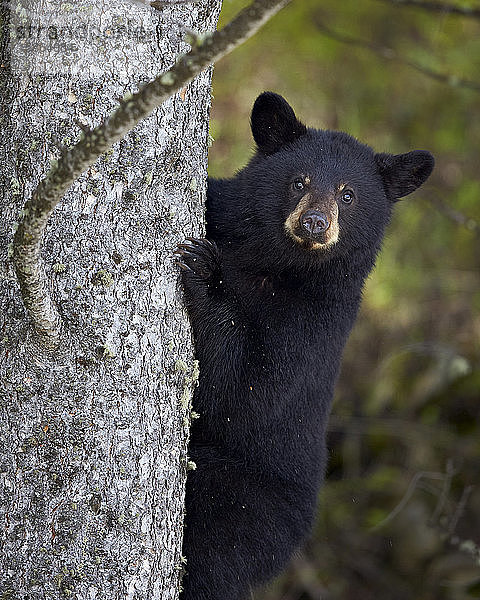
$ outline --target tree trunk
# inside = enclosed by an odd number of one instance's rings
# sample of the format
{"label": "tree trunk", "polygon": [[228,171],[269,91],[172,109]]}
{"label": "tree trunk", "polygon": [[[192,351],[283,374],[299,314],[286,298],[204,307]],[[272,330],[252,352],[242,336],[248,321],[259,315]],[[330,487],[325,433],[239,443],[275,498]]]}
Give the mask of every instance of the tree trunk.
{"label": "tree trunk", "polygon": [[2,107],[0,227],[0,599],[170,599],[176,598],[180,573],[184,483],[188,461],[186,451],[191,392],[196,376],[188,323],[181,302],[172,253],[179,239],[201,233],[206,177],[210,72],[204,72],[128,135],[80,178],[55,210],[44,238],[43,257],[53,296],[64,322],[61,347],[49,352],[37,344],[23,306],[8,251],[13,227],[24,202],[57,153],[58,144],[69,145],[79,139],[81,123],[91,127],[102,121],[121,96],[172,65],[178,52],[185,49],[182,26],[201,31],[215,28],[221,0],[213,0],[156,10],[124,0],[115,3],[34,1],[27,8],[12,0],[11,11],[2,3]]}

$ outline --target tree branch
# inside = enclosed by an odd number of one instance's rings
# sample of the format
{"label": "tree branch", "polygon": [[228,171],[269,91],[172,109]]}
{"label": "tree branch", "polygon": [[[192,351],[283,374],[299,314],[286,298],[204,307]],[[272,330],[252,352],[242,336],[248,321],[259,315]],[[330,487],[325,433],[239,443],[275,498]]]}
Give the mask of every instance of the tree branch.
{"label": "tree branch", "polygon": [[[437,490],[428,486],[422,486],[422,480],[443,480],[442,489],[439,495],[437,505],[431,519],[428,524],[443,534],[448,542],[463,551],[469,553],[477,563],[480,557],[480,547],[472,540],[466,540],[459,537],[455,532],[459,521],[465,512],[468,500],[474,488],[471,484],[464,488],[460,499],[453,514],[448,520],[447,525],[441,518],[448,501],[448,496],[451,490],[452,479],[457,472],[451,459],[448,459],[445,474],[441,473],[422,471],[415,474],[411,480],[406,492],[400,501],[390,513],[379,523],[370,529],[376,531],[388,523],[402,511],[411,498],[416,489],[424,489],[432,493],[436,494]],[[450,515],[444,515],[444,519]]]}
{"label": "tree branch", "polygon": [[321,34],[342,43],[365,49],[384,59],[405,65],[430,78],[453,87],[458,87],[480,92],[480,82],[460,78],[454,75],[437,71],[429,68],[414,61],[399,56],[395,49],[385,46],[379,46],[371,42],[339,33],[329,28],[317,19],[315,25]]}
{"label": "tree branch", "polygon": [[398,437],[404,440],[411,440],[415,442],[419,438],[423,438],[428,437],[434,445],[445,446],[449,446],[455,441],[455,437],[451,432],[446,429],[425,425],[422,423],[405,419],[395,418],[369,417],[342,417],[333,413],[329,419],[328,430],[336,432],[349,433],[364,435],[379,431],[393,437]]}
{"label": "tree branch", "polygon": [[419,482],[423,479],[439,480],[444,481],[445,477],[445,473],[422,471],[416,473],[411,480],[407,490],[401,500],[389,514],[378,524],[371,528],[371,531],[375,531],[381,528],[388,523],[402,511],[412,496],[418,486]]}
{"label": "tree branch", "polygon": [[474,233],[478,237],[480,237],[480,224],[474,219],[451,207],[444,200],[439,197],[438,193],[426,195],[427,200],[441,213],[454,223],[466,228],[469,231]]}
{"label": "tree branch", "polygon": [[51,350],[59,345],[61,336],[61,319],[48,292],[48,282],[41,259],[40,253],[45,226],[52,211],[74,181],[116,142],[123,138],[133,127],[204,69],[224,56],[250,37],[277,12],[287,4],[290,0],[255,0],[221,30],[194,39],[189,53],[181,54],[172,68],[139,89],[135,94],[126,96],[118,107],[104,123],[94,129],[81,134],[79,142],[70,149],[62,149],[59,160],[53,162],[47,175],[38,185],[31,197],[24,205],[14,238],[12,250],[15,268],[23,301],[41,343]]}
{"label": "tree branch", "polygon": [[401,6],[418,8],[430,12],[438,12],[480,19],[480,9],[474,8],[457,6],[448,3],[424,0],[380,0],[382,2]]}
{"label": "tree branch", "polygon": [[134,4],[145,6],[158,10],[161,10],[173,6],[188,4],[197,4],[201,0],[129,0]]}

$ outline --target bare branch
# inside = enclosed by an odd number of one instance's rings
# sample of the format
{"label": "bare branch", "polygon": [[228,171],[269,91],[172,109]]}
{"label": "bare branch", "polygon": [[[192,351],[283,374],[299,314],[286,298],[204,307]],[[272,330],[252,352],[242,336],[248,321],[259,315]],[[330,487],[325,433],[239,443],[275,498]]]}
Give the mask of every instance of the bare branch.
{"label": "bare branch", "polygon": [[382,2],[401,6],[418,8],[430,12],[436,12],[480,19],[480,9],[459,6],[448,3],[424,0],[380,0]]}
{"label": "bare branch", "polygon": [[185,4],[192,3],[194,4],[199,2],[199,0],[165,0],[167,1],[159,0],[153,0],[149,2],[150,6],[158,10],[169,7],[169,6]]}
{"label": "bare branch", "polygon": [[452,465],[450,460],[447,466],[447,474],[439,501],[435,512],[430,521],[429,525],[440,532],[446,541],[461,551],[469,554],[478,565],[480,558],[480,546],[471,539],[466,539],[457,535],[456,531],[459,521],[465,513],[470,496],[474,489],[474,486],[470,485],[465,486],[463,490],[460,498],[451,517],[445,522],[447,515],[442,519],[440,517],[443,507],[447,501],[447,496],[450,490],[452,477],[455,473]]}
{"label": "bare branch", "polygon": [[172,68],[141,88],[135,94],[126,96],[119,106],[103,124],[81,135],[79,142],[71,149],[63,149],[59,160],[54,162],[46,176],[39,184],[31,197],[24,206],[13,241],[13,257],[23,302],[33,322],[34,328],[44,347],[53,348],[59,345],[61,320],[48,292],[48,283],[41,260],[40,253],[44,230],[50,214],[68,189],[80,175],[116,142],[123,138],[133,127],[204,69],[224,56],[250,37],[277,12],[287,4],[290,0],[255,0],[221,30],[197,38],[189,53],[180,55]]}
{"label": "bare branch", "polygon": [[480,238],[480,224],[475,220],[450,206],[436,194],[427,194],[428,201],[440,212],[450,220],[456,224],[466,228]]}
{"label": "bare branch", "polygon": [[380,431],[394,437],[398,437],[404,440],[409,440],[416,441],[419,437],[422,438],[428,437],[432,444],[443,446],[449,446],[455,441],[455,437],[449,430],[430,426],[411,420],[395,418],[367,417],[353,417],[343,418],[333,413],[330,417],[328,427],[329,431],[342,432],[348,431],[349,432],[362,435],[369,435],[370,433]]}
{"label": "bare branch", "polygon": [[422,471],[416,473],[412,479],[405,494],[401,500],[391,512],[379,523],[372,528],[372,531],[380,529],[395,517],[403,510],[417,488],[420,481],[425,478],[435,480],[444,480],[446,476],[442,473]]}
{"label": "bare branch", "polygon": [[475,486],[469,485],[464,488],[462,495],[448,526],[448,536],[452,537],[457,527],[459,521],[463,514],[464,514],[469,497],[473,490]]}
{"label": "bare branch", "polygon": [[456,472],[455,468],[454,468],[452,459],[448,459],[446,467],[446,473],[441,492],[434,512],[430,520],[430,524],[436,524],[439,520],[445,506],[447,502],[448,496],[451,489],[452,480]]}
{"label": "bare branch", "polygon": [[430,78],[453,87],[462,88],[480,92],[480,82],[464,79],[451,74],[440,72],[398,55],[395,49],[385,46],[381,46],[368,41],[342,34],[329,28],[317,19],[316,26],[321,34],[342,43],[365,49],[384,59],[405,65]]}
{"label": "bare branch", "polygon": [[159,10],[173,6],[188,4],[196,4],[201,0],[129,0],[134,4],[145,6]]}
{"label": "bare branch", "polygon": [[471,484],[463,489],[462,495],[447,525],[442,521],[441,516],[447,504],[453,478],[457,472],[451,459],[447,461],[445,474],[441,473],[424,471],[415,473],[403,497],[388,516],[370,530],[375,531],[381,528],[399,514],[406,506],[416,489],[421,489],[437,495],[437,490],[428,484],[428,480],[443,480],[442,489],[439,494],[436,508],[429,522],[429,526],[439,531],[450,544],[457,547],[462,551],[468,552],[477,562],[480,557],[480,547],[474,541],[462,539],[455,534],[458,523],[465,512],[468,500],[474,488]]}

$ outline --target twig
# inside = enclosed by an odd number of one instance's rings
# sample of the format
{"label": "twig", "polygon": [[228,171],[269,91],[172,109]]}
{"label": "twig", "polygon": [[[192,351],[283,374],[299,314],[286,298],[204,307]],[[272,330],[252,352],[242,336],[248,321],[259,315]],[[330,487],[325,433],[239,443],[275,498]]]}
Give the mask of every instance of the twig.
{"label": "twig", "polygon": [[196,4],[201,0],[129,0],[134,4],[150,7],[155,9],[160,10],[174,6],[189,4]]}
{"label": "twig", "polygon": [[167,1],[159,0],[153,0],[149,2],[147,0],[148,4],[153,8],[159,10],[175,5],[190,4],[188,3],[195,4],[201,0],[165,0]]}
{"label": "twig", "polygon": [[317,19],[316,26],[319,32],[329,38],[345,44],[365,49],[386,60],[393,61],[405,65],[430,78],[453,87],[458,87],[480,92],[480,82],[464,79],[450,74],[437,71],[406,58],[400,57],[394,49],[386,46],[379,46],[371,42],[357,38],[342,34],[329,28]]}
{"label": "twig", "polygon": [[[429,525],[441,533],[445,541],[462,551],[468,553],[477,564],[479,564],[480,558],[480,546],[474,540],[463,538],[456,534],[456,530],[459,522],[465,512],[468,500],[475,486],[468,485],[463,488],[462,494],[455,508],[455,511],[447,523],[446,514],[442,521],[440,518],[441,510],[437,510],[430,520]],[[445,485],[439,500],[442,505],[446,504],[448,490]],[[453,467],[451,463],[449,468],[447,464],[447,477],[448,475],[448,468],[452,469],[451,475],[453,472]],[[450,487],[451,481],[449,478],[448,487]]]}
{"label": "twig", "polygon": [[180,55],[172,68],[141,88],[135,94],[126,96],[117,108],[103,124],[81,135],[78,143],[70,149],[63,149],[59,160],[54,162],[46,176],[39,184],[23,208],[13,242],[13,259],[23,301],[41,343],[48,348],[57,348],[61,337],[61,320],[48,291],[48,283],[41,260],[40,253],[44,230],[49,217],[54,208],[74,181],[102,154],[118,141],[140,121],[208,66],[223,57],[251,36],[278,11],[287,4],[290,0],[255,0],[221,30],[196,38],[190,52]]}
{"label": "twig", "polygon": [[462,550],[468,552],[477,562],[480,558],[480,546],[471,540],[462,539],[455,534],[458,523],[465,511],[468,500],[474,488],[471,484],[463,489],[462,494],[453,514],[446,525],[441,523],[441,515],[447,503],[449,493],[451,489],[452,480],[457,472],[451,459],[447,461],[445,474],[441,473],[424,471],[416,473],[412,479],[404,495],[401,500],[387,516],[387,517],[375,526],[371,528],[372,532],[378,530],[395,517],[404,509],[416,489],[423,489],[435,493],[435,489],[430,489],[430,486],[422,484],[422,479],[443,481],[442,489],[439,495],[437,505],[432,516],[429,520],[429,526],[434,528],[443,534],[446,541]]}
{"label": "twig", "polygon": [[427,197],[428,201],[440,212],[453,222],[464,227],[476,235],[480,237],[480,224],[472,218],[467,216],[450,206],[436,194],[429,194]]}
{"label": "twig", "polygon": [[437,12],[480,19],[480,9],[474,8],[457,6],[449,3],[421,0],[379,0],[383,2],[400,6],[419,8],[429,12]]}
{"label": "twig", "polygon": [[447,501],[449,492],[451,488],[452,480],[456,472],[453,465],[453,461],[449,459],[446,466],[446,474],[444,479],[441,493],[438,500],[437,505],[431,518],[430,519],[430,524],[436,524],[439,520],[442,513],[445,505]]}
{"label": "twig", "polygon": [[447,446],[451,444],[455,441],[455,437],[451,432],[446,429],[441,429],[413,421],[396,418],[366,417],[348,417],[344,418],[334,414],[329,418],[328,430],[342,432],[347,431],[359,434],[366,435],[379,430],[391,436],[399,437],[405,440],[428,437],[432,444]]}
{"label": "twig", "polygon": [[451,539],[457,527],[459,521],[465,511],[466,506],[468,499],[474,488],[474,486],[470,485],[464,488],[462,495],[448,526],[448,530],[447,532],[450,538]]}
{"label": "twig", "polygon": [[391,512],[379,523],[372,528],[372,531],[379,529],[389,522],[403,510],[413,494],[420,480],[423,478],[438,480],[444,480],[446,476],[444,473],[434,472],[422,471],[415,474],[410,483],[406,492],[401,500]]}

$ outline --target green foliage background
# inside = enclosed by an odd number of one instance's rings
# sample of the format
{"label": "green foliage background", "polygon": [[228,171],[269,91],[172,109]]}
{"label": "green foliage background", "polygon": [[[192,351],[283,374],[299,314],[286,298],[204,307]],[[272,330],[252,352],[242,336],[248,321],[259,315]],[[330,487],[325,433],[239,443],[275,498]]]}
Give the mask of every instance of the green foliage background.
{"label": "green foliage background", "polygon": [[[331,453],[328,481],[320,496],[318,524],[313,536],[285,574],[267,590],[257,592],[256,600],[312,600],[345,599],[460,600],[480,597],[480,137],[480,20],[407,7],[387,0],[295,0],[252,39],[215,67],[210,174],[226,177],[242,166],[253,152],[248,118],[254,98],[265,89],[283,93],[303,121],[312,126],[345,130],[379,150],[400,153],[415,148],[427,148],[436,156],[436,170],[426,186],[399,204],[377,266],[366,287],[361,314],[347,346],[330,425],[329,447]],[[224,0],[223,23],[246,3]],[[457,2],[456,6],[480,7],[478,2]]]}

